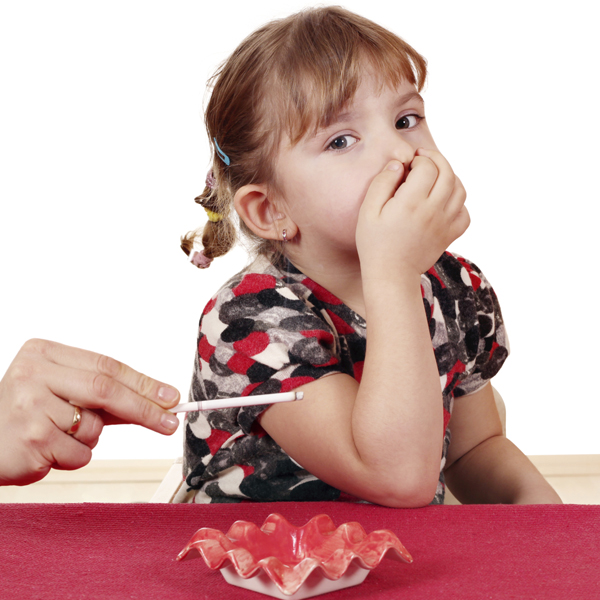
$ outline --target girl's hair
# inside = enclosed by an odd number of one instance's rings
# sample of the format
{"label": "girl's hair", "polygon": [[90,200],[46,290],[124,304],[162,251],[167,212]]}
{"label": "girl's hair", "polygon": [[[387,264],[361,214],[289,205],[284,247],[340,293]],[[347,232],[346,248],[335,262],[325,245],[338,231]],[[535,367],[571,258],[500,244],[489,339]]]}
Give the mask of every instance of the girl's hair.
{"label": "girl's hair", "polygon": [[[236,229],[232,221],[234,194],[244,185],[266,183],[272,191],[279,191],[273,167],[280,142],[285,134],[294,145],[307,133],[328,125],[354,96],[366,63],[379,75],[381,85],[397,86],[405,80],[422,90],[426,77],[426,60],[407,43],[381,26],[339,7],[309,9],[265,25],[247,37],[209,80],[213,88],[205,113],[205,123],[213,151],[212,172],[214,179],[207,178],[207,185],[196,201],[206,209],[210,218],[202,232],[203,254],[210,259],[226,254],[235,243]],[[281,249],[278,242],[257,238],[240,219],[240,230],[254,242],[257,253],[269,254]],[[194,239],[200,235],[198,230],[181,237],[181,248],[189,255],[192,251]],[[229,164],[220,156],[225,155]]]}

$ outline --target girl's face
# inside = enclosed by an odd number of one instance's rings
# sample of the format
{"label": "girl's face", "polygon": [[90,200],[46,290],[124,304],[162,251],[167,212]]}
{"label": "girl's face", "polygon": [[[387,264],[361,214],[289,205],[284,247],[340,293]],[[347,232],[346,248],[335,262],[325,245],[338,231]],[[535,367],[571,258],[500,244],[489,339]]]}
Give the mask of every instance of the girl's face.
{"label": "girl's face", "polygon": [[390,160],[395,159],[403,163],[406,175],[418,148],[437,149],[425,121],[423,100],[412,84],[404,82],[397,88],[381,87],[373,74],[364,77],[352,100],[330,125],[317,131],[316,135],[309,134],[293,147],[288,138],[283,140],[276,161],[276,175],[282,195],[280,199],[287,215],[299,228],[294,249],[340,254],[356,253],[355,234],[359,210],[371,182]]}

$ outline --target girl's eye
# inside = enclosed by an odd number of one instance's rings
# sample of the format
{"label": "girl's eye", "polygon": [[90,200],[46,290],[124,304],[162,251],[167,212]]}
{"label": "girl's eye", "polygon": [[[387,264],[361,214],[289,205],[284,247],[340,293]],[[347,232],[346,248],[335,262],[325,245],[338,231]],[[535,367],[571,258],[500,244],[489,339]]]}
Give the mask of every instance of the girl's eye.
{"label": "girl's eye", "polygon": [[342,150],[347,148],[351,146],[357,142],[357,140],[353,135],[346,134],[336,138],[328,145],[328,149],[335,150]]}
{"label": "girl's eye", "polygon": [[395,126],[397,130],[404,129],[410,129],[415,127],[423,117],[416,114],[410,114],[402,117],[396,122]]}

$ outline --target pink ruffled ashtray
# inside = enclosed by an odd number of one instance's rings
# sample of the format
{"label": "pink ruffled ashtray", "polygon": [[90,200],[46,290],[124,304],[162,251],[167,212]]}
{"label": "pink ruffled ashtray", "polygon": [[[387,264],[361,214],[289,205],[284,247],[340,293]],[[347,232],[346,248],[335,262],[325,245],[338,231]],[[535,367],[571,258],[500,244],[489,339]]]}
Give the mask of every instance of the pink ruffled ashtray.
{"label": "pink ruffled ashtray", "polygon": [[376,530],[367,535],[363,527],[357,522],[348,522],[336,528],[330,516],[323,514],[314,517],[305,525],[299,528],[292,525],[283,517],[276,513],[268,516],[260,529],[254,523],[236,520],[225,536],[220,530],[205,528],[199,529],[178,556],[177,560],[198,557],[192,551],[197,550],[210,569],[219,569],[228,583],[278,598],[299,600],[362,583],[369,572],[377,566],[385,556],[409,564],[414,560],[393,532],[386,530]]}

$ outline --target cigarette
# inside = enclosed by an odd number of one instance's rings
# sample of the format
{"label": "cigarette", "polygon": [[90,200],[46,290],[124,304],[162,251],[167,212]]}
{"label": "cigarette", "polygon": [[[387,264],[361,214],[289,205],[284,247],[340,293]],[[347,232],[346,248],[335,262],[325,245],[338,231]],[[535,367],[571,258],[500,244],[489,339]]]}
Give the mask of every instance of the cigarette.
{"label": "cigarette", "polygon": [[169,409],[171,413],[191,412],[227,408],[249,406],[295,401],[303,399],[303,392],[287,392],[285,393],[266,394],[242,397],[229,398],[183,403]]}

